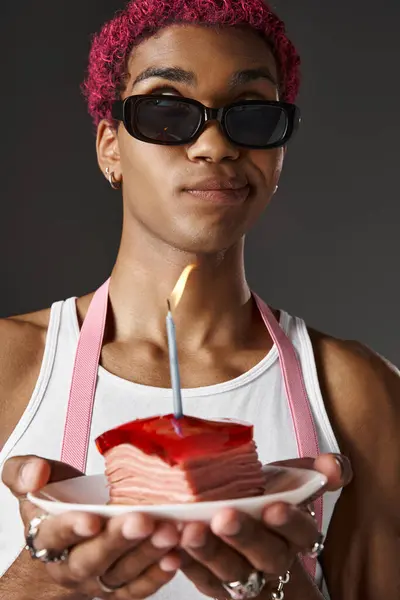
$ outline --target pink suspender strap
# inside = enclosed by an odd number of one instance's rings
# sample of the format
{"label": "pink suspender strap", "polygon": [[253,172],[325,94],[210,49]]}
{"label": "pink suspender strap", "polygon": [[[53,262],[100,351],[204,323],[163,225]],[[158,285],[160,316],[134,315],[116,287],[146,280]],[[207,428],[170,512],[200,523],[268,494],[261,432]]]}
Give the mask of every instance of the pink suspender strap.
{"label": "pink suspender strap", "polygon": [[[81,330],[75,359],[60,460],[85,473],[99,361],[103,341],[108,303],[109,279],[94,294]],[[296,437],[299,457],[318,457],[319,451],[317,435],[303,379],[300,365],[293,346],[268,307],[261,299],[254,295],[256,301],[266,326],[278,350],[280,363]],[[315,502],[316,517],[320,530],[322,526],[322,498]],[[303,561],[311,575],[315,576],[316,560],[307,559]]]}
{"label": "pink suspender strap", "polygon": [[314,421],[312,417],[310,406],[303,379],[301,368],[293,345],[280,326],[269,307],[259,298],[259,297],[254,296],[266,326],[278,350],[281,368],[290,409],[295,431],[299,456],[304,457],[308,456],[315,457],[319,455],[319,446]]}
{"label": "pink suspender strap", "polygon": [[67,463],[83,472],[86,470],[87,455],[98,372],[99,360],[103,341],[108,303],[109,279],[96,292],[89,307],[86,317],[82,326],[78,343],[73,372],[61,454],[61,461]]}
{"label": "pink suspender strap", "polygon": [[[270,309],[258,296],[253,294],[265,324],[277,348],[288,401],[294,427],[298,450],[299,458],[308,457],[316,458],[320,453],[318,438],[305,386],[300,364],[293,345],[277,321]],[[322,530],[323,514],[323,500],[321,496],[314,502],[317,523],[320,531]],[[316,569],[316,560],[304,556],[303,565],[314,578]]]}

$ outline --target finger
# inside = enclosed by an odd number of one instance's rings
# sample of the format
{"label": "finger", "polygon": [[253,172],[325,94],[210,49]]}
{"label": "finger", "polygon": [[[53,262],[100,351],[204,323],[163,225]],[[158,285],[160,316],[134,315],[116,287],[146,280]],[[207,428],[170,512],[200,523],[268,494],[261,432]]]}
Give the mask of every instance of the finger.
{"label": "finger", "polygon": [[324,474],[328,480],[325,490],[328,491],[335,491],[347,485],[351,482],[353,475],[350,461],[347,457],[341,454],[323,454],[315,459],[314,465],[314,469]]}
{"label": "finger", "polygon": [[198,562],[185,552],[183,551],[181,555],[182,563],[180,569],[184,574],[195,586],[202,594],[211,598],[215,598],[216,600],[225,599],[228,597],[219,579],[207,568]]}
{"label": "finger", "polygon": [[[135,548],[115,562],[106,572],[102,578],[111,587],[118,586],[137,578],[143,573],[152,565],[159,562],[173,548],[179,543],[179,535],[175,526],[171,523],[160,523],[156,528],[151,538],[141,543]],[[176,557],[173,555],[168,557],[163,566],[168,570],[169,565],[174,571],[180,567]]]}
{"label": "finger", "polygon": [[43,511],[34,505],[25,498],[19,498],[19,504],[21,517],[25,527],[25,531],[27,534],[27,527],[31,520],[43,514]]}
{"label": "finger", "polygon": [[[65,582],[80,582],[104,574],[116,561],[120,559],[129,551],[140,545],[143,540],[147,538],[153,533],[155,525],[150,516],[138,513],[130,513],[112,518],[105,522],[105,526],[99,535],[72,548],[68,560],[58,565],[59,572],[58,576]],[[127,579],[130,580],[140,572],[139,564]],[[126,581],[119,581],[115,584],[122,584]]]}
{"label": "finger", "polygon": [[314,466],[315,459],[311,457],[304,457],[302,458],[290,459],[281,461],[277,461],[270,463],[264,466],[274,466],[286,468],[296,468],[313,470]]}
{"label": "finger", "polygon": [[296,554],[285,539],[265,527],[263,523],[233,509],[223,509],[212,519],[211,528],[214,533],[245,557],[254,568],[264,572],[272,578],[276,578],[289,569]]}
{"label": "finger", "polygon": [[219,581],[234,581],[241,580],[246,581],[253,568],[246,559],[235,550],[229,546],[218,537],[214,535],[208,526],[203,523],[189,523],[183,530],[181,538],[181,547],[193,558],[204,566],[216,576]]}
{"label": "finger", "polygon": [[286,540],[288,544],[295,547],[295,553],[302,552],[311,548],[320,535],[315,520],[307,513],[293,506],[282,503],[267,506],[263,513],[263,523],[270,529]]}
{"label": "finger", "polygon": [[[316,458],[306,457],[299,459],[293,459],[271,463],[272,466],[282,467],[297,468],[316,470],[324,474],[328,479],[327,484],[322,491],[335,491],[347,485],[351,482],[353,476],[351,464],[349,460],[345,455],[338,453],[325,453]],[[320,490],[319,495],[322,495]]]}
{"label": "finger", "polygon": [[39,530],[34,542],[34,547],[38,550],[46,549],[60,552],[76,544],[80,543],[84,539],[97,535],[101,530],[104,525],[105,520],[99,516],[81,512],[69,512],[55,517],[50,517],[44,520],[40,525]]}
{"label": "finger", "polygon": [[141,575],[136,579],[130,583],[124,588],[124,592],[126,591],[126,597],[133,600],[147,598],[155,593],[163,586],[170,582],[174,577],[176,573],[176,570],[167,572],[162,569],[159,564],[153,564]]}
{"label": "finger", "polygon": [[35,456],[17,456],[8,459],[4,465],[2,475],[2,481],[12,492],[18,498],[22,497],[28,493],[36,491],[48,483],[67,479],[82,475],[82,473],[66,464],[55,461],[51,461]]}
{"label": "finger", "polygon": [[160,559],[158,564],[162,570],[169,573],[176,572],[181,566],[181,553],[176,548],[166,554]]}

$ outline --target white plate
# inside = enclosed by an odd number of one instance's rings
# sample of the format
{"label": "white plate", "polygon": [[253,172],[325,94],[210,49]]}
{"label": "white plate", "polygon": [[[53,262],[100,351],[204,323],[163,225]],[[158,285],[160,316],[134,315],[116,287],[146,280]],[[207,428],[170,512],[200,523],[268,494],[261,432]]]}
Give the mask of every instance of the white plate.
{"label": "white plate", "polygon": [[264,507],[274,502],[281,501],[295,505],[302,503],[323,488],[327,480],[325,476],[315,471],[299,469],[265,466],[263,469],[266,475],[265,495],[241,499],[181,504],[159,505],[107,505],[109,497],[106,479],[104,475],[97,475],[85,476],[47,485],[39,491],[33,494],[28,494],[28,499],[34,504],[51,515],[58,515],[68,511],[84,511],[110,517],[129,512],[138,512],[151,514],[154,518],[181,521],[197,521],[210,522],[213,516],[223,507],[231,507],[244,512],[256,518],[260,518]]}

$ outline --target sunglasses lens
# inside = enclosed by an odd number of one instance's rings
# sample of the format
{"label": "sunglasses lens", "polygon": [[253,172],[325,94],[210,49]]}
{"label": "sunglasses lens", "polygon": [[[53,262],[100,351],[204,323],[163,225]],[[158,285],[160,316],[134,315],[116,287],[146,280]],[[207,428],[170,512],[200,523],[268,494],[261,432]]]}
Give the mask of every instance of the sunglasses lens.
{"label": "sunglasses lens", "polygon": [[284,139],[286,133],[289,125],[287,113],[282,107],[271,105],[244,104],[242,105],[233,107],[227,111],[225,124],[227,131],[231,138],[238,144],[256,147],[265,147],[271,145],[277,144]]}
{"label": "sunglasses lens", "polygon": [[198,107],[192,104],[181,101],[176,98],[170,98],[166,97],[162,99],[149,97],[145,99],[138,104],[135,118],[137,130],[147,139],[173,145],[188,141],[197,131],[201,118],[201,112]]}

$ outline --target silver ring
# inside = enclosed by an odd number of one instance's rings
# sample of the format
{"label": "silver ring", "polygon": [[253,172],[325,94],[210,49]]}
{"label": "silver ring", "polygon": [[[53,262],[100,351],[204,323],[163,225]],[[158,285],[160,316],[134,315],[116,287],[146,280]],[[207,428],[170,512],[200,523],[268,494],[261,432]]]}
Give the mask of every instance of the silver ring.
{"label": "silver ring", "polygon": [[266,580],[262,572],[258,571],[253,571],[246,582],[237,581],[233,582],[222,583],[223,588],[228,592],[232,600],[250,600],[258,597],[266,584]]}
{"label": "silver ring", "polygon": [[324,535],[320,532],[319,538],[314,544],[310,551],[306,555],[313,559],[319,557],[322,552],[324,549],[324,539],[325,541]]}
{"label": "silver ring", "polygon": [[43,521],[49,518],[49,515],[45,514],[34,518],[30,522],[28,528],[28,532],[26,536],[26,542],[25,549],[29,551],[32,559],[37,559],[44,563],[55,563],[64,562],[69,557],[70,550],[66,549],[61,552],[46,549],[38,550],[35,548],[34,543],[36,537],[39,531],[40,526]]}
{"label": "silver ring", "polygon": [[306,510],[312,518],[316,521],[316,514],[314,509],[314,505],[313,503],[309,503],[305,508],[306,508]]}
{"label": "silver ring", "polygon": [[109,594],[114,592],[119,589],[120,589],[126,585],[126,584],[115,586],[110,587],[104,583],[101,576],[96,576],[96,580],[99,586],[103,592]]}

